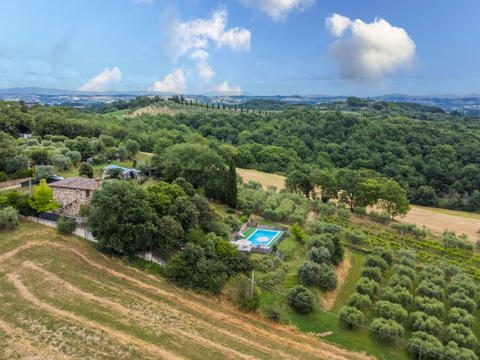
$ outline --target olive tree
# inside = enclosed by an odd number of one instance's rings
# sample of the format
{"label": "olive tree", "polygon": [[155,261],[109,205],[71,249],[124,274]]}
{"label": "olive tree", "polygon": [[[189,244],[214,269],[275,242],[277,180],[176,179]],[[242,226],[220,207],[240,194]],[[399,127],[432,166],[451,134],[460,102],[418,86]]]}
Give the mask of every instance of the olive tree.
{"label": "olive tree", "polygon": [[403,326],[394,320],[381,318],[377,318],[372,321],[370,326],[372,330],[375,337],[382,341],[387,342],[393,342],[396,337],[400,337],[404,335],[405,330]]}
{"label": "olive tree", "polygon": [[300,285],[293,288],[288,292],[287,297],[288,304],[298,312],[303,314],[307,314],[311,312],[313,308],[315,301],[315,296],[310,290]]}
{"label": "olive tree", "polygon": [[360,324],[364,321],[364,316],[362,312],[356,308],[351,306],[344,306],[339,312],[339,320],[341,324],[345,327],[349,329],[354,329],[358,328]]}
{"label": "olive tree", "polygon": [[425,332],[432,335],[437,336],[440,332],[442,330],[443,324],[437,317],[431,316],[421,311],[417,311],[410,314],[410,324],[413,332],[420,331]]}

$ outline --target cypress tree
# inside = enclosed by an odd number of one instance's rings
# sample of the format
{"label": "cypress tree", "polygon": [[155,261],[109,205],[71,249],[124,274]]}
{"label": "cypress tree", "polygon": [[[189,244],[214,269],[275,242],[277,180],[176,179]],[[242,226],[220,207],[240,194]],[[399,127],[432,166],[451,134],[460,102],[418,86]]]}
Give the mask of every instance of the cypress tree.
{"label": "cypress tree", "polygon": [[237,184],[237,180],[236,169],[233,160],[230,160],[229,164],[229,168],[228,175],[226,183],[226,204],[231,208],[236,208],[237,202],[237,191],[238,193]]}

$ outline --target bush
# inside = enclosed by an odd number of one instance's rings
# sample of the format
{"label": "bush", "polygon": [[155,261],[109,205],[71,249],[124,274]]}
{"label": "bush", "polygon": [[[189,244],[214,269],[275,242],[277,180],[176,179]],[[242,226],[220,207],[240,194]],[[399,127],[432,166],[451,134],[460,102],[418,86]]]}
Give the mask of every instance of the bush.
{"label": "bush", "polygon": [[298,268],[298,272],[299,280],[303,283],[311,285],[315,285],[318,284],[319,278],[320,268],[319,264],[316,263],[311,261],[306,261]]}
{"label": "bush", "polygon": [[471,278],[464,274],[458,274],[453,277],[450,283],[447,288],[448,294],[452,294],[458,292],[464,293],[466,295],[471,298],[475,298],[475,286]]}
{"label": "bush", "polygon": [[438,300],[443,301],[444,293],[444,292],[443,288],[437,285],[431,281],[429,280],[423,280],[419,285],[417,288],[416,294],[419,296],[423,296],[437,299]]}
{"label": "bush", "polygon": [[35,168],[31,168],[29,169],[21,170],[16,172],[12,175],[11,176],[12,179],[19,179],[31,177],[35,172]]}
{"label": "bush", "polygon": [[449,279],[450,279],[456,275],[460,272],[460,270],[456,265],[446,262],[442,262],[439,266],[442,271],[443,271],[446,278]]}
{"label": "bush", "polygon": [[308,255],[309,259],[318,264],[329,263],[331,259],[331,254],[329,250],[325,247],[313,247],[308,251]]}
{"label": "bush", "polygon": [[228,225],[232,230],[233,232],[237,232],[240,230],[242,223],[237,219],[231,215],[228,215],[224,217],[224,223]]}
{"label": "bush", "polygon": [[478,360],[478,358],[474,351],[470,349],[460,347],[456,342],[452,341],[451,341],[445,346],[444,355],[447,357],[451,359],[460,360]]}
{"label": "bush", "polygon": [[21,194],[15,191],[10,191],[6,196],[7,204],[17,209],[20,214],[26,216],[32,216],[36,214],[36,211],[31,207],[30,202],[30,196],[27,194]]}
{"label": "bush", "polygon": [[280,322],[282,318],[282,316],[283,310],[281,305],[277,302],[272,302],[262,305],[261,308],[262,312],[265,317],[275,322]]}
{"label": "bush", "polygon": [[74,219],[61,217],[57,222],[57,231],[63,234],[72,234],[75,230],[77,226],[77,224],[75,220]]}
{"label": "bush", "polygon": [[401,275],[395,274],[390,278],[389,285],[390,287],[400,286],[408,290],[411,289],[412,285],[412,281],[408,276],[404,275]]}
{"label": "bush", "polygon": [[356,292],[351,295],[351,296],[348,301],[348,305],[356,308],[361,310],[362,309],[368,308],[372,303],[372,302],[369,296],[364,294],[360,294]]}
{"label": "bush", "polygon": [[360,215],[366,215],[367,213],[366,209],[365,207],[355,206],[353,210],[354,213]]}
{"label": "bush", "polygon": [[29,157],[24,154],[19,154],[21,155],[14,156],[14,157],[7,160],[5,164],[5,169],[8,174],[12,174],[21,171],[28,169],[30,164]]}
{"label": "bush", "polygon": [[398,256],[400,260],[400,264],[409,267],[414,267],[416,262],[416,256],[414,251],[412,250],[402,248],[398,250]]}
{"label": "bush", "polygon": [[445,281],[444,279],[445,275],[444,273],[439,267],[431,265],[428,265],[420,272],[419,277],[419,281],[421,282],[425,280],[427,280],[442,288],[446,287],[445,286]]}
{"label": "bush", "polygon": [[367,215],[375,221],[384,224],[386,224],[390,222],[390,217],[388,214],[382,213],[378,213],[374,211],[372,211]]}
{"label": "bush", "polygon": [[324,203],[320,200],[317,200],[313,202],[313,209],[322,215],[327,216],[332,216],[335,214],[336,210],[335,204],[329,203]]}
{"label": "bush", "polygon": [[372,328],[374,336],[380,340],[384,342],[392,342],[396,339],[394,338],[403,336],[405,331],[403,326],[395,321],[390,319],[377,318],[372,321],[370,327]]}
{"label": "bush", "polygon": [[431,299],[426,297],[416,297],[415,300],[416,305],[420,311],[421,311],[431,316],[434,316],[440,319],[442,319],[443,318],[444,306],[443,302],[441,302],[435,299]]}
{"label": "bush", "polygon": [[293,288],[288,292],[287,297],[288,304],[298,312],[302,314],[307,314],[311,312],[313,308],[315,301],[315,296],[310,290],[300,285]]}
{"label": "bush", "polygon": [[473,315],[463,308],[453,307],[449,310],[448,316],[450,323],[458,323],[470,328],[472,327],[474,322],[474,318]]}
{"label": "bush", "polygon": [[465,293],[459,292],[455,292],[457,293],[452,293],[449,297],[450,304],[452,307],[456,307],[464,309],[471,313],[475,309],[476,305],[475,301],[467,295]]}
{"label": "bush", "polygon": [[240,275],[238,275],[232,279],[227,290],[225,292],[231,301],[241,309],[247,311],[255,311],[259,308],[260,302],[260,291],[258,287],[254,285],[253,299],[251,296],[251,283],[249,279],[247,279]]}
{"label": "bush", "polygon": [[381,318],[390,319],[394,320],[399,323],[404,323],[408,316],[408,312],[399,304],[398,304],[383,300],[381,300],[376,303],[376,315]]}
{"label": "bush", "polygon": [[0,172],[0,182],[4,182],[8,180],[7,175],[5,172],[1,171]]}
{"label": "bush", "polygon": [[365,265],[367,267],[377,267],[384,271],[387,269],[388,269],[389,265],[388,264],[382,257],[373,255],[369,255],[366,260]]}
{"label": "bush", "polygon": [[345,232],[345,236],[346,240],[350,242],[355,245],[359,245],[363,244],[366,238],[366,237],[365,233],[357,229],[353,230],[349,230]]}
{"label": "bush", "polygon": [[82,159],[81,154],[80,152],[76,151],[68,151],[66,154],[66,155],[70,160],[72,163],[72,164],[76,166],[81,160]]}
{"label": "bush", "polygon": [[377,282],[380,282],[382,273],[381,269],[377,267],[366,267],[362,269],[361,273],[361,277],[364,277]]}
{"label": "bush", "polygon": [[290,227],[290,233],[294,238],[296,241],[302,244],[304,243],[304,235],[303,230],[298,223],[297,221],[295,224]]}
{"label": "bush", "polygon": [[422,331],[418,331],[413,333],[408,345],[408,349],[413,358],[418,359],[420,354],[420,348],[422,352],[421,355],[423,360],[435,360],[443,358],[442,354],[443,352],[443,347],[440,341],[434,336]]}
{"label": "bush", "polygon": [[41,165],[43,166],[38,166],[35,168],[35,172],[33,178],[35,179],[34,180],[38,181],[42,179],[46,179],[54,175],[55,175],[55,170],[53,166],[47,165],[48,166]]}
{"label": "bush", "polygon": [[356,289],[358,293],[370,296],[372,298],[379,290],[379,286],[378,282],[369,279],[364,277],[362,277],[357,281],[356,285]]}
{"label": "bush", "polygon": [[0,209],[0,231],[3,230],[11,230],[15,229],[19,226],[19,222],[17,210],[10,206],[3,209]]}
{"label": "bush", "polygon": [[62,171],[63,170],[67,170],[72,164],[70,159],[65,156],[61,154],[56,154],[52,156],[51,161],[54,166],[58,169]]}
{"label": "bush", "polygon": [[446,342],[452,341],[456,342],[459,346],[464,347],[471,349],[477,344],[477,340],[474,334],[471,329],[461,324],[449,324],[445,329],[444,335]]}
{"label": "bush", "polygon": [[330,266],[326,264],[321,264],[320,267],[320,272],[319,276],[318,285],[321,288],[325,290],[331,291],[335,290],[338,284],[337,276],[336,275],[334,269]]}
{"label": "bush", "polygon": [[93,178],[94,176],[94,172],[93,167],[89,164],[84,162],[82,163],[81,164],[79,170],[79,175],[84,177]]}
{"label": "bush", "polygon": [[395,285],[397,286],[390,287],[390,286],[385,288],[383,292],[383,298],[391,302],[395,303],[400,304],[404,307],[408,306],[412,301],[412,296],[410,292],[406,289],[399,285]]}
{"label": "bush", "polygon": [[354,307],[348,306],[344,306],[339,312],[339,320],[341,324],[342,325],[346,328],[350,329],[354,329],[358,328],[360,324],[364,321],[364,316],[362,312],[356,308]]}
{"label": "bush", "polygon": [[387,264],[391,264],[393,260],[393,251],[389,248],[379,247],[375,247],[371,254],[371,255],[376,256],[378,256],[385,260],[385,261]]}
{"label": "bush", "polygon": [[421,331],[436,336],[439,334],[444,324],[437,318],[420,311],[416,311],[410,315],[410,323],[412,331]]}
{"label": "bush", "polygon": [[395,265],[394,264],[393,270],[394,274],[396,274],[406,276],[413,280],[415,279],[416,274],[415,270],[407,266],[403,265],[397,265],[399,264]]}
{"label": "bush", "polygon": [[335,245],[332,239],[334,237],[330,234],[322,234],[320,235],[314,235],[312,236],[307,244],[307,249],[310,250],[313,248],[319,248],[324,247],[328,249],[331,255],[335,252]]}
{"label": "bush", "polygon": [[352,214],[350,210],[346,209],[339,208],[337,211],[338,216],[342,219],[345,220],[347,220],[351,218]]}

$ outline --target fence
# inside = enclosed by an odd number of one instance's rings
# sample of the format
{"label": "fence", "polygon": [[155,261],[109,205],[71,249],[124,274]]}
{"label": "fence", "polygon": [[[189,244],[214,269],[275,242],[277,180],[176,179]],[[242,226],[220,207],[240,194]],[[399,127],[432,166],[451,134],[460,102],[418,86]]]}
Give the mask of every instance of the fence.
{"label": "fence", "polygon": [[[56,221],[38,217],[26,216],[20,216],[22,215],[18,216],[22,219],[38,223],[49,227],[56,228],[57,228],[57,224]],[[84,227],[77,227],[73,233],[73,234],[83,238],[85,239],[96,243],[97,241],[93,236],[90,230]]]}

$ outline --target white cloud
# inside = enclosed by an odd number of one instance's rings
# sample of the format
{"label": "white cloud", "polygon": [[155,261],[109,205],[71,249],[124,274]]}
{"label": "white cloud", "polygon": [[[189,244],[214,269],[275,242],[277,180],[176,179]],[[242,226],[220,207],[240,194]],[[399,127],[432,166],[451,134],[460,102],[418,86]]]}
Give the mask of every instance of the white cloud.
{"label": "white cloud", "polygon": [[111,69],[107,68],[102,72],[93,78],[87,81],[79,90],[82,91],[90,91],[97,92],[101,91],[106,90],[108,86],[121,80],[123,76],[122,73],[118,67],[114,67]]}
{"label": "white cloud", "polygon": [[213,77],[215,73],[211,66],[209,64],[207,60],[209,55],[208,52],[207,52],[203,50],[199,49],[194,51],[190,54],[190,58],[198,61],[197,65],[197,69],[199,77],[203,79],[209,79]]}
{"label": "white cloud", "polygon": [[171,73],[166,75],[163,81],[158,81],[153,84],[148,90],[150,92],[179,93],[182,93],[186,87],[186,83],[184,75],[183,69],[178,69]]}
{"label": "white cloud", "polygon": [[259,8],[260,10],[264,11],[275,21],[284,21],[292,10],[297,10],[302,11],[311,6],[315,3],[315,0],[237,0],[246,6]]}
{"label": "white cloud", "polygon": [[230,87],[227,81],[224,81],[216,87],[216,90],[219,95],[240,95],[242,94],[242,90],[240,86],[232,86]]}
{"label": "white cloud", "polygon": [[399,68],[411,65],[415,57],[415,51],[416,45],[403,28],[393,26],[384,19],[376,19],[371,23],[366,23],[359,19],[353,21],[336,13],[326,20],[326,26],[334,36],[341,37],[330,46],[328,57],[338,65],[341,76],[346,79],[371,80],[379,79],[384,75],[393,73]]}
{"label": "white cloud", "polygon": [[326,25],[329,30],[334,36],[338,37],[342,36],[347,29],[351,26],[352,22],[350,18],[340,15],[336,13],[326,19]]}
{"label": "white cloud", "polygon": [[173,27],[173,46],[175,50],[175,57],[176,59],[192,50],[201,49],[207,49],[212,42],[218,48],[225,46],[232,48],[234,51],[249,50],[250,46],[251,34],[249,30],[237,27],[226,30],[227,20],[227,10],[216,10],[210,19],[199,19],[183,23],[179,22],[175,23]]}

